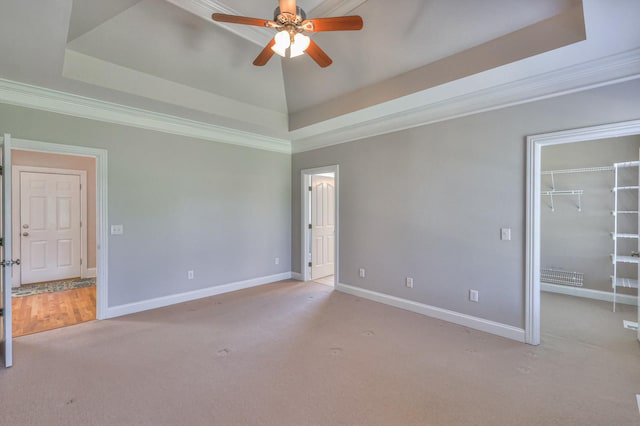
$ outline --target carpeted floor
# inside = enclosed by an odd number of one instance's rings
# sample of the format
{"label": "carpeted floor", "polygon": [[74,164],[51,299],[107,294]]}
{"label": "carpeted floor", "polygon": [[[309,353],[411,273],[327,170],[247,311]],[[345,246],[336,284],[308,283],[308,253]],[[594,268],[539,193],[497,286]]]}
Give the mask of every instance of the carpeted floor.
{"label": "carpeted floor", "polygon": [[[585,336],[575,331],[590,328],[585,319],[569,313],[573,301],[563,301],[564,296],[543,294],[543,345],[534,347],[333,291],[327,286],[311,283],[283,282],[104,321],[97,321],[15,339],[14,368],[0,371],[0,413],[3,424],[82,425],[87,424],[220,425],[639,425],[640,419],[635,395],[640,393],[640,346],[632,332],[605,331],[607,303],[576,310],[587,313],[598,308],[597,335]],[[621,319],[610,320],[620,329]]]}
{"label": "carpeted floor", "polygon": [[12,297],[22,297],[45,293],[50,293],[67,290],[87,287],[96,285],[96,278],[77,278],[73,279],[23,285],[12,289]]}

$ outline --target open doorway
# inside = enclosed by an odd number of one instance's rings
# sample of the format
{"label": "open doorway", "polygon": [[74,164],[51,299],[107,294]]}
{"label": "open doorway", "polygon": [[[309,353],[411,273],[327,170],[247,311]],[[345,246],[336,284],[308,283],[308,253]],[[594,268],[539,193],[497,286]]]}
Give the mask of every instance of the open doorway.
{"label": "open doorway", "polygon": [[304,281],[313,281],[317,283],[333,287],[338,283],[338,166],[302,170],[303,207],[302,212],[303,216],[302,243],[302,267]]}
{"label": "open doorway", "polygon": [[638,191],[640,134],[542,147],[541,170],[540,252],[541,324],[542,336],[551,336],[599,345],[618,346],[635,343],[635,330],[628,325],[637,322],[638,244]]}
{"label": "open doorway", "polygon": [[[525,339],[527,343],[538,345],[541,341],[541,297],[543,259],[541,255],[541,221],[542,209],[549,209],[550,202],[544,199],[547,188],[543,185],[543,149],[554,146],[591,141],[596,143],[613,138],[623,138],[629,136],[640,135],[640,120],[532,136],[527,138],[528,148],[527,183],[527,229],[526,290]],[[583,296],[589,294],[594,297],[586,299],[594,300],[595,296],[607,298],[607,312],[613,314],[613,284],[616,278],[612,264],[615,260],[614,244],[619,236],[613,228],[607,225],[607,229],[602,228],[598,230],[609,238],[610,253],[604,259],[610,274],[608,291],[598,290],[583,292]],[[634,234],[635,238],[629,238],[631,246],[627,247],[630,251],[638,251],[638,201],[635,193],[635,207],[626,214],[634,215],[627,225],[633,228],[629,231],[618,230],[619,233]],[[628,291],[634,294],[618,295],[617,304],[624,298],[633,303],[631,310],[636,321],[640,316],[640,307],[638,303],[636,278],[636,287]],[[570,192],[563,196],[569,198],[564,201],[568,205],[570,198],[574,198],[574,208],[584,210],[586,207],[578,197],[580,188],[566,188]],[[629,191],[638,191],[638,168],[634,166],[635,185],[621,185],[635,187]],[[620,208],[625,208],[609,202],[609,214]],[[638,261],[633,261],[631,271],[625,271],[637,275]],[[609,189],[615,191],[616,184],[613,178]],[[565,318],[570,324],[575,322],[575,318],[569,316]],[[640,341],[640,331],[636,331],[636,336]],[[569,276],[570,280],[577,279],[575,275]],[[619,328],[623,329],[624,325],[620,320]],[[559,284],[560,288],[573,287]],[[616,168],[611,163],[613,174]],[[555,197],[555,202],[562,197]],[[544,287],[549,288],[547,281]],[[550,265],[544,265],[549,270]],[[550,279],[545,276],[545,282]],[[557,190],[564,190],[558,186]],[[634,246],[635,250],[628,248]]]}
{"label": "open doorway", "polygon": [[14,149],[12,155],[12,245],[14,256],[21,260],[12,267],[12,329],[15,337],[72,325],[96,319],[96,266],[97,262],[96,225],[97,221],[96,202],[96,157],[79,156]]}

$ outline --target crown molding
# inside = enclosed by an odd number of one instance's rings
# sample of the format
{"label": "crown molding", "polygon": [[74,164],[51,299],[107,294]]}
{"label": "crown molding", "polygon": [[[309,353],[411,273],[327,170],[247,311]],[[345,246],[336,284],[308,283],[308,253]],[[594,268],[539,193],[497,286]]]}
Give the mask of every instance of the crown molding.
{"label": "crown molding", "polygon": [[[229,24],[216,22],[211,19],[212,13],[220,13],[232,15],[244,15],[238,11],[218,0],[166,0],[169,2],[181,8],[221,27],[263,48],[270,41],[274,34],[273,31],[267,31],[263,28],[245,25]],[[311,11],[307,11],[309,17],[319,18],[324,17],[346,15],[368,0],[326,0]]]}
{"label": "crown molding", "polygon": [[[461,95],[446,97],[430,102],[427,96],[421,96],[433,89],[382,104],[291,132],[293,152],[297,153],[390,133],[479,113],[609,85],[640,78],[640,48],[628,51],[503,84],[488,87]],[[501,72],[498,70],[492,70],[488,72]]]}
{"label": "crown molding", "polygon": [[303,152],[430,124],[525,103],[554,97],[640,78],[640,48],[503,84],[484,88],[461,95],[448,97],[429,102],[427,94],[432,89],[310,126],[290,133],[290,139],[275,138],[127,106],[66,93],[0,78],[0,102],[25,107],[201,139],[282,153]]}
{"label": "crown molding", "polygon": [[214,13],[220,13],[232,15],[242,15],[244,14],[216,0],[166,0],[169,2],[199,17],[241,37],[259,46],[264,47],[273,37],[274,33],[271,31],[265,31],[265,28],[255,27],[255,26],[220,23],[212,20],[211,15]]}
{"label": "crown molding", "polygon": [[346,15],[350,13],[368,0],[326,0],[311,11],[308,15],[315,18]]}
{"label": "crown molding", "polygon": [[4,79],[0,79],[0,103],[36,109],[78,117],[140,128],[227,144],[283,153],[291,153],[291,144],[289,140],[270,137],[170,115],[81,96]]}

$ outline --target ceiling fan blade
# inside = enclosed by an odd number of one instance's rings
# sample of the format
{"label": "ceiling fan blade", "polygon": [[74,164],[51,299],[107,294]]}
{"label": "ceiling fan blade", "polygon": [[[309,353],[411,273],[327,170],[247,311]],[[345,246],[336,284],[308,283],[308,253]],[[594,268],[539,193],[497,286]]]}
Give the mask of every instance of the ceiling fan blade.
{"label": "ceiling fan blade", "polygon": [[311,39],[308,47],[305,51],[320,67],[324,68],[332,64],[332,60],[315,42]]}
{"label": "ceiling fan blade", "polygon": [[283,13],[288,13],[292,15],[296,16],[297,14],[296,0],[279,0],[279,4],[280,12]]}
{"label": "ceiling fan blade", "polygon": [[320,18],[315,19],[305,20],[301,25],[306,31],[313,32],[334,31],[361,30],[363,27],[363,19],[359,16],[344,16],[340,17]]}
{"label": "ceiling fan blade", "polygon": [[246,17],[242,16],[230,15],[218,13],[211,14],[213,21],[239,24],[256,26],[265,27],[269,27],[273,24],[277,25],[272,21],[264,19]]}
{"label": "ceiling fan blade", "polygon": [[275,39],[272,39],[262,51],[256,58],[253,63],[253,65],[258,66],[262,66],[266,65],[266,64],[274,54],[275,53],[272,49],[272,48],[275,44]]}

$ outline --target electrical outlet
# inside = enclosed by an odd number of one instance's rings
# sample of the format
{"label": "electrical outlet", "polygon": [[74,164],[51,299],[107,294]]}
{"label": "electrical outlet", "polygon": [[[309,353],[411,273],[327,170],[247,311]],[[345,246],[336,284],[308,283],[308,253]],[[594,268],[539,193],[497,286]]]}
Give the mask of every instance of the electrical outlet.
{"label": "electrical outlet", "polygon": [[276,257],[275,260],[275,265],[279,265],[280,261],[279,257]]}
{"label": "electrical outlet", "polygon": [[111,225],[111,235],[123,235],[123,225]]}
{"label": "electrical outlet", "polygon": [[192,270],[188,270],[187,272],[187,276],[188,280],[190,280],[194,279],[194,271]]}
{"label": "electrical outlet", "polygon": [[479,301],[479,294],[478,290],[470,289],[469,292],[469,300],[473,302],[478,303]]}
{"label": "electrical outlet", "polygon": [[413,288],[413,278],[411,277],[406,277],[405,284],[406,287],[409,288]]}
{"label": "electrical outlet", "polygon": [[361,278],[365,278],[365,270],[364,268],[360,268],[359,271],[359,277]]}

